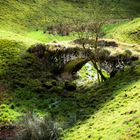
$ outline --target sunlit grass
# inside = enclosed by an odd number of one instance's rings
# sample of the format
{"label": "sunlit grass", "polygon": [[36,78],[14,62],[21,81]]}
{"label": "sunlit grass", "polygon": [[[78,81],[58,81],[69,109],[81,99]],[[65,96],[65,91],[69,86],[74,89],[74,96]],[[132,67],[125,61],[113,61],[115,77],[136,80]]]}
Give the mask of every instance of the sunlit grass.
{"label": "sunlit grass", "polygon": [[121,25],[117,24],[115,26],[115,24],[110,26],[104,27],[104,30],[108,32],[107,33],[106,37],[112,38],[117,40],[120,41],[127,43],[138,44],[140,44],[140,18],[139,18],[132,20],[132,21],[120,24]]}
{"label": "sunlit grass", "polygon": [[[126,69],[124,73],[120,73],[113,78],[115,79],[110,80],[105,84],[104,84],[96,90],[95,89],[91,89],[91,90],[85,93],[85,95],[79,94],[79,98],[77,97],[79,99],[83,98],[84,99],[82,104],[84,104],[84,100],[86,100],[89,102],[85,102],[86,108],[84,109],[85,113],[85,119],[84,121],[80,121],[73,127],[65,131],[63,139],[66,140],[75,140],[79,139],[82,140],[86,140],[90,139],[97,140],[101,139],[106,140],[126,140],[130,139],[135,140],[140,138],[139,130],[140,126],[139,127],[140,121],[140,112],[139,108],[140,104],[140,87],[139,82],[140,84],[139,73],[140,75],[139,63],[137,63],[137,67],[132,69],[135,71],[133,71],[130,69]],[[86,116],[86,112],[91,112],[89,113],[91,114]]]}
{"label": "sunlit grass", "polygon": [[50,35],[52,34],[43,33],[43,31],[32,31],[28,32],[20,33],[19,34],[11,31],[1,30],[0,28],[0,39],[5,39],[12,40],[17,42],[21,42],[23,43],[27,46],[28,46],[38,43],[47,43],[55,41],[68,41],[73,40],[77,37],[76,36],[72,34],[69,36],[65,36],[65,37],[57,35],[56,36]]}

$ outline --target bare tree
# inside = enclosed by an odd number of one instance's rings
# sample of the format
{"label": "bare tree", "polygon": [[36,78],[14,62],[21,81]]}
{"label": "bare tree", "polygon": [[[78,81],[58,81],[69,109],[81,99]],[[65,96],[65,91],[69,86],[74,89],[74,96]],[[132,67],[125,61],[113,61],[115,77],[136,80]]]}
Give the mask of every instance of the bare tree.
{"label": "bare tree", "polygon": [[[99,51],[98,42],[99,40],[102,36],[102,29],[103,25],[108,23],[112,19],[114,10],[116,10],[116,6],[117,7],[115,3],[110,1],[102,1],[96,0],[91,2],[90,2],[86,5],[87,9],[87,10],[83,8],[81,9],[85,11],[86,14],[87,12],[89,16],[86,17],[82,15],[83,11],[82,12],[72,16],[71,17],[72,20],[76,29],[74,30],[77,32],[81,45],[87,54],[87,55],[89,59],[92,63],[94,67],[97,71],[98,77],[99,82],[100,80],[99,76],[100,78],[101,76],[101,80],[105,82],[106,78],[103,73],[100,64]],[[93,51],[94,49],[94,54],[90,53],[86,50],[90,48],[92,48]],[[90,9],[92,10],[89,10]]]}
{"label": "bare tree", "polygon": [[[95,23],[91,23],[88,25],[89,24],[84,25],[86,24],[82,24],[75,21],[76,26],[77,25],[80,25],[78,28],[78,26],[76,27],[77,29],[78,38],[79,38],[81,46],[82,46],[88,58],[92,63],[94,67],[97,71],[97,73],[101,76],[102,80],[106,80],[105,76],[103,74],[99,64],[97,63],[99,63],[98,52],[98,41],[100,29],[99,29],[100,27],[101,26]],[[93,48],[94,48],[94,56],[91,52],[90,54],[89,51],[86,51],[90,48],[88,47]],[[96,39],[93,39],[93,35],[94,37]],[[95,35],[92,34],[94,33]],[[98,79],[99,81],[99,78]]]}

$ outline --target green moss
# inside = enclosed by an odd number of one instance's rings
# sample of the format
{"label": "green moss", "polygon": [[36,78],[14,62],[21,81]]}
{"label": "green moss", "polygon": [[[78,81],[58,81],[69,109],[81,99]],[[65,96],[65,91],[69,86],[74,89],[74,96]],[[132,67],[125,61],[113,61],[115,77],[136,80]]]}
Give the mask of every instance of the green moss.
{"label": "green moss", "polygon": [[79,64],[81,66],[85,64],[87,61],[86,59],[82,58],[78,58],[75,60],[69,61],[65,66],[63,69],[63,72],[72,73],[70,72],[75,71],[73,70],[77,68],[78,70]]}
{"label": "green moss", "polygon": [[6,104],[2,104],[1,106],[0,104],[0,123],[9,123],[17,120],[17,118],[21,115],[19,113],[12,109],[7,105]]}

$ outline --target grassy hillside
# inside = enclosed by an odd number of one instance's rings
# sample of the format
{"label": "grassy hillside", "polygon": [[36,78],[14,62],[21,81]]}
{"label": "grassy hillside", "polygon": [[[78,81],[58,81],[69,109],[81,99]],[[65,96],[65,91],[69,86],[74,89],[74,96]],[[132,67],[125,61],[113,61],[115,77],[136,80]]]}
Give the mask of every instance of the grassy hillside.
{"label": "grassy hillside", "polygon": [[[74,15],[77,13],[77,8],[82,8],[82,7],[86,8],[88,7],[87,2],[89,1],[83,1],[61,0],[29,0],[16,0],[18,1],[12,0],[1,0],[0,3],[0,38],[5,39],[15,40],[20,42],[24,42],[27,44],[33,44],[39,42],[49,42],[55,40],[61,41],[64,40],[70,40],[74,38],[75,37],[70,37],[62,38],[58,36],[56,36],[56,37],[44,34],[42,30],[46,27],[46,24],[52,24],[58,20],[65,21],[65,16]],[[119,7],[120,7],[120,11],[124,10],[126,14],[133,15],[134,17],[135,13],[139,14],[139,2],[136,0],[133,2],[131,2],[124,0]],[[126,40],[127,37],[129,37],[129,34],[125,33],[123,33],[128,35],[121,36],[120,37],[119,32],[121,35],[123,31],[120,33],[120,29],[122,29],[122,27],[116,29],[115,34],[111,35],[115,38],[125,41],[134,39],[134,41],[132,42],[140,41],[136,38],[135,40],[135,35],[131,35],[131,38]],[[80,9],[81,14],[85,17],[89,16],[88,11],[88,9],[86,9],[87,13]],[[130,30],[136,30],[136,28],[134,29],[130,24],[129,26]],[[127,25],[126,23],[125,28]],[[127,5],[127,7],[124,6]],[[127,10],[130,9],[132,10]],[[138,22],[137,25],[139,24]],[[112,34],[112,29],[111,32]]]}
{"label": "grassy hillside", "polygon": [[117,75],[112,79],[110,79],[99,87],[90,88],[82,92],[82,91],[78,93],[76,97],[77,101],[79,101],[78,104],[80,108],[78,108],[77,118],[81,118],[73,127],[65,131],[64,136],[62,139],[67,140],[89,140],[87,139],[98,140],[100,139],[105,140],[136,140],[140,139],[140,131],[139,133],[140,125],[140,112],[139,108],[140,104],[140,94],[139,96],[140,90],[140,64],[139,62],[134,64],[130,67],[125,69],[125,71]]}
{"label": "grassy hillside", "polygon": [[[30,0],[32,1],[26,0],[22,0],[18,1],[12,0],[1,0],[0,3],[0,22],[1,28],[9,29],[15,31],[32,30],[41,29],[46,26],[46,24],[52,23],[59,19],[60,20],[66,19],[63,17],[65,16],[74,13],[76,8],[81,6],[84,4],[80,3],[77,3],[69,2],[61,0]],[[83,12],[84,16],[88,14]]]}
{"label": "grassy hillside", "polygon": [[107,26],[104,28],[107,33],[106,37],[109,38],[113,38],[120,41],[128,43],[135,43],[140,44],[140,18],[137,18],[131,21],[126,21],[122,23],[115,24]]}
{"label": "grassy hillside", "polygon": [[[77,79],[78,86],[75,91],[66,90],[65,81],[59,80],[50,72],[50,68],[46,67],[41,60],[28,52],[27,49],[32,45],[38,43],[47,43],[53,41],[64,41],[73,40],[77,37],[72,34],[68,36],[64,37],[58,35],[54,36],[43,32],[43,30],[46,26],[46,24],[53,24],[58,20],[65,21],[65,16],[77,13],[76,9],[86,7],[87,12],[81,10],[81,15],[85,16],[89,16],[88,5],[86,2],[91,0],[10,0],[0,0],[0,128],[4,125],[19,125],[18,123],[22,118],[25,115],[30,111],[38,118],[42,118],[46,115],[51,116],[64,130],[60,139],[65,140],[89,140],[87,139],[96,140],[140,140],[140,112],[139,108],[140,104],[140,61],[135,62],[125,67],[125,70],[117,73],[115,77],[109,79],[103,83],[99,84],[95,83],[95,81],[88,79],[90,74],[92,78],[97,77],[95,69],[89,69],[87,66],[83,67],[82,72],[79,71],[79,75],[81,74],[81,79]],[[140,12],[139,10],[140,4],[139,0],[130,1],[128,0],[122,0],[123,2],[119,9],[126,11],[124,18],[127,14],[133,16],[135,20],[124,20],[118,19],[121,21],[114,24],[104,25],[103,30],[106,38],[110,38],[127,43],[131,43],[140,44],[140,18],[136,18]],[[108,48],[116,53],[121,52],[129,49],[139,54],[139,45],[135,46],[130,44],[126,46],[114,48]],[[70,81],[66,81],[70,84],[74,85],[76,84]],[[83,77],[87,77],[87,79],[83,79]]]}
{"label": "grassy hillside", "polygon": [[51,76],[47,68],[44,67],[40,61],[33,56],[25,52],[25,48],[24,44],[19,44],[19,43],[7,40],[1,40],[0,43],[1,45],[0,50],[1,62],[0,73],[0,124],[12,124],[20,119],[20,117],[31,111],[39,117],[41,117],[47,114],[51,114],[55,121],[60,123],[63,128],[67,128],[64,132],[61,138],[63,140],[78,140],[76,139],[85,140],[92,139],[99,140],[97,139],[110,140],[135,140],[140,138],[139,127],[140,129],[140,112],[139,108],[140,104],[140,61],[136,62],[126,67],[124,71],[120,72],[113,78],[109,79],[105,82],[100,85],[95,84],[91,83],[82,83],[79,88],[75,91],[71,92],[65,90],[63,81],[62,83],[52,79],[46,78]]}
{"label": "grassy hillside", "polygon": [[63,16],[71,11],[74,11],[74,5],[68,3],[62,0],[58,1],[54,0],[50,1],[43,0],[31,1],[26,0],[26,1],[5,0],[1,0],[0,3],[0,37],[1,39],[5,39],[14,40],[18,42],[23,42],[27,44],[25,45],[31,45],[31,44],[43,42],[44,43],[56,40],[61,41],[66,40],[70,40],[74,38],[73,36],[69,37],[65,37],[63,38],[59,36],[55,36],[49,35],[43,33],[43,29],[45,28],[46,24],[52,23],[56,21],[56,17],[62,17],[61,20],[63,20]]}

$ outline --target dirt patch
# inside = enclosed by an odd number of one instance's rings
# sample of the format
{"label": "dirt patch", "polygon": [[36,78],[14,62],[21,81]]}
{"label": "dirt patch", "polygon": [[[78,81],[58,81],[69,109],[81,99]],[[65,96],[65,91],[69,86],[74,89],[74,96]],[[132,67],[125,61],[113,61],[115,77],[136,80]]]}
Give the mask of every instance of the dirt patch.
{"label": "dirt patch", "polygon": [[14,140],[14,138],[16,134],[16,132],[19,130],[15,127],[17,126],[0,126],[0,140]]}
{"label": "dirt patch", "polygon": [[7,89],[5,85],[1,84],[0,85],[0,93],[5,92]]}

